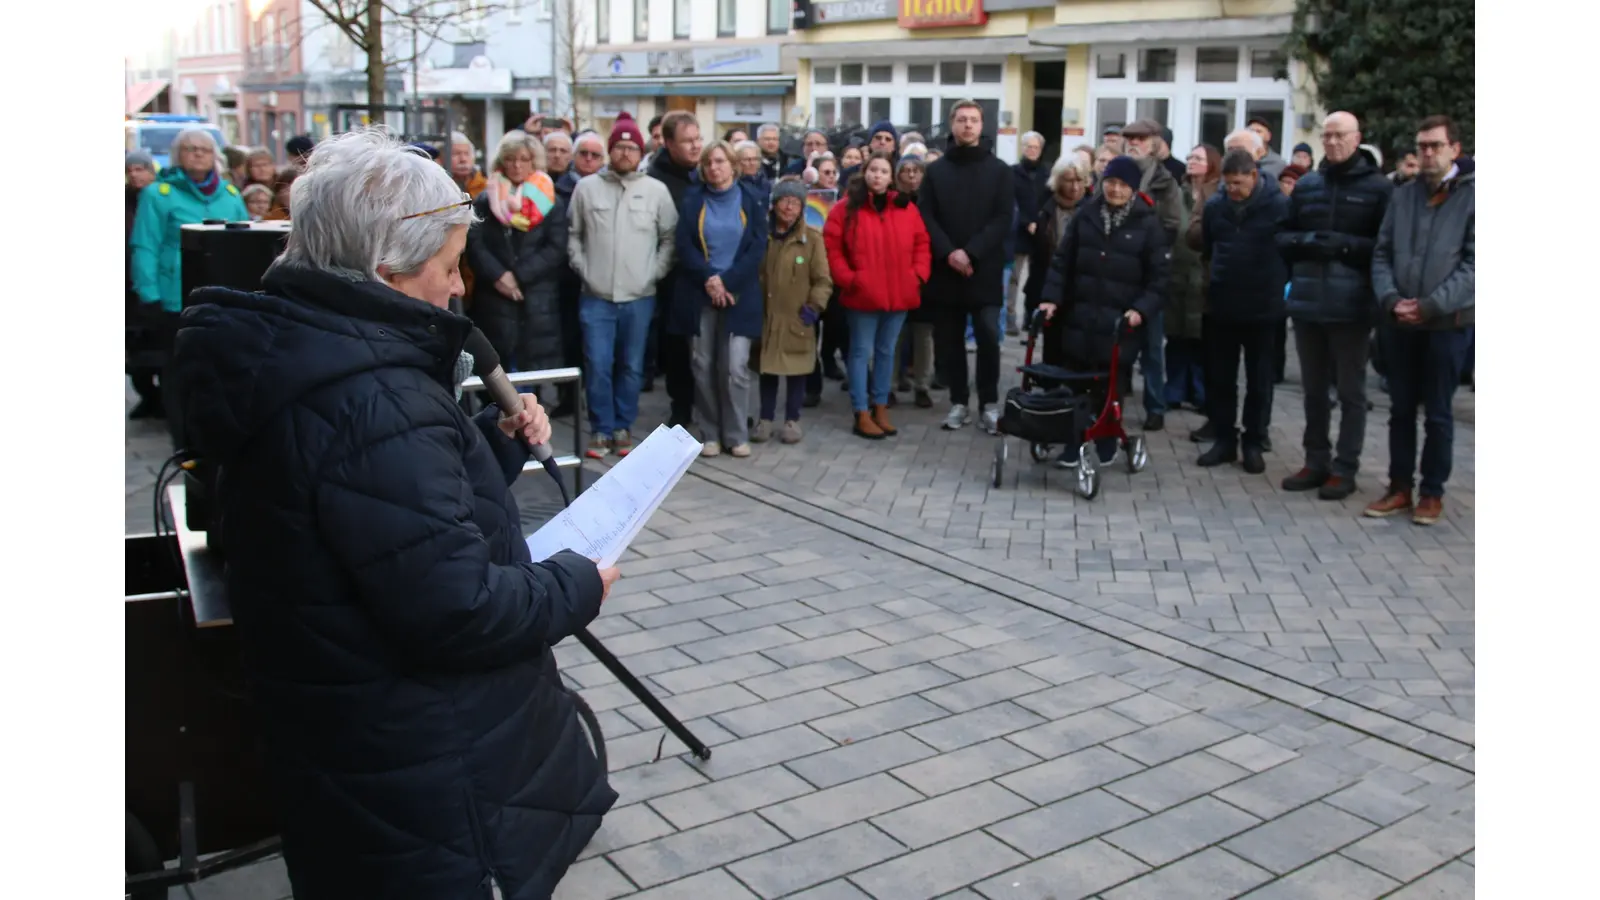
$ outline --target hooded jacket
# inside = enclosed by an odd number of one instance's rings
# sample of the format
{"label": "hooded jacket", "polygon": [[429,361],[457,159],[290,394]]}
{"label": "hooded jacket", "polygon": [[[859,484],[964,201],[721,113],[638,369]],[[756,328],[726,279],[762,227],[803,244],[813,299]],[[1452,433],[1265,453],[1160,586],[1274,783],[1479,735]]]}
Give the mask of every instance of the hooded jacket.
{"label": "hooded jacket", "polygon": [[568,211],[568,261],[582,282],[584,293],[616,302],[625,302],[657,294],[674,262],[674,237],[679,215],[666,185],[638,171],[621,176],[608,167],[581,179],[573,192]]}
{"label": "hooded jacket", "polygon": [[181,227],[187,224],[197,224],[207,219],[244,221],[250,218],[238,189],[224,181],[207,197],[181,169],[175,166],[166,170],[141,192],[130,241],[133,284],[141,303],[159,303],[167,312],[178,312],[182,306]]}
{"label": "hooded jacket", "polygon": [[1299,179],[1290,198],[1289,216],[1278,238],[1279,250],[1291,267],[1291,290],[1287,310],[1294,320],[1317,324],[1371,324],[1377,310],[1370,277],[1373,246],[1394,188],[1365,154],[1359,152],[1339,165],[1324,159],[1316,170]]}
{"label": "hooded jacket", "polygon": [[[951,135],[944,155],[926,167],[924,180],[918,192],[918,202],[929,237],[932,259],[932,274],[923,297],[935,308],[977,308],[1003,305],[1005,292],[1004,271],[1011,259],[1006,251],[1012,233],[1015,209],[1014,183],[1010,167],[993,155],[991,139],[984,137],[974,146],[959,147]],[[966,251],[974,271],[968,278],[949,266],[948,257],[957,249]]]}
{"label": "hooded jacket", "polygon": [[501,891],[506,900],[546,899],[616,799],[561,684],[551,647],[596,617],[603,589],[594,563],[570,552],[531,562],[510,485],[528,456],[526,448],[499,435],[494,408],[472,421],[454,400],[454,372],[470,322],[371,282],[350,282],[332,274],[277,266],[264,277],[265,294],[205,288],[181,320],[172,363],[192,449],[220,467],[216,497],[227,555],[226,586],[279,800],[285,858],[296,899],[367,897],[455,900]]}
{"label": "hooded jacket", "polygon": [[[1458,164],[1457,175],[1444,181],[1436,192],[1420,176],[1396,189],[1378,236],[1372,267],[1373,286],[1388,323],[1399,328],[1443,329],[1463,327],[1474,324],[1475,300],[1475,173],[1470,165]],[[1419,325],[1400,324],[1393,317],[1393,309],[1401,298],[1417,298],[1424,321]]]}

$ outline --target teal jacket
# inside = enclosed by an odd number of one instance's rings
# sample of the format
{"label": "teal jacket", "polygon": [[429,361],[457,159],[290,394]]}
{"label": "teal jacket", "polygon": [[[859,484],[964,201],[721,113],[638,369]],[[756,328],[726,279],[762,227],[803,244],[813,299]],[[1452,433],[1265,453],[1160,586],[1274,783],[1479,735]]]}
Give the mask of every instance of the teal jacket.
{"label": "teal jacket", "polygon": [[142,303],[160,303],[168,312],[179,312],[182,307],[180,251],[181,225],[199,223],[206,219],[248,220],[249,215],[237,188],[225,181],[207,198],[180,168],[174,166],[164,171],[158,180],[142,190],[130,242],[133,285]]}

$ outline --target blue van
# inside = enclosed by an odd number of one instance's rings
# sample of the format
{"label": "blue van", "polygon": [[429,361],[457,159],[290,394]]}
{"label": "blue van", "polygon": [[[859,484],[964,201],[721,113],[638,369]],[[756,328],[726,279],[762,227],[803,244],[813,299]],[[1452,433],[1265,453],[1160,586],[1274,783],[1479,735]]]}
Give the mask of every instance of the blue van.
{"label": "blue van", "polygon": [[185,129],[199,126],[211,133],[219,152],[227,146],[221,130],[200,116],[169,114],[145,114],[126,120],[126,139],[125,152],[140,149],[151,154],[158,167],[165,169],[169,164],[171,144],[178,134]]}

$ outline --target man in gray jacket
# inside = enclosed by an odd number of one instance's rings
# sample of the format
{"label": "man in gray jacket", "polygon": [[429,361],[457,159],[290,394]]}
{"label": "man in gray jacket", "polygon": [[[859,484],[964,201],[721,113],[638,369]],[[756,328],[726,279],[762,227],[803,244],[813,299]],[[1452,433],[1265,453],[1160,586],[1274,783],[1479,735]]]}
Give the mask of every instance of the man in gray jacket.
{"label": "man in gray jacket", "polygon": [[645,141],[635,121],[625,113],[618,117],[609,141],[609,167],[580,179],[572,195],[569,212],[569,263],[582,282],[579,311],[582,332],[585,383],[591,430],[586,456],[600,460],[610,452],[625,457],[632,449],[630,430],[637,415],[646,343],[651,327],[657,284],[673,266],[677,209],[666,186],[639,170]]}
{"label": "man in gray jacket", "polygon": [[[1414,524],[1433,525],[1442,515],[1442,495],[1452,467],[1454,426],[1452,402],[1466,359],[1475,305],[1475,176],[1470,161],[1462,158],[1456,125],[1446,116],[1431,116],[1420,123],[1415,144],[1420,165],[1418,177],[1396,189],[1379,231],[1373,256],[1372,281],[1383,314],[1381,327],[1391,329],[1386,345],[1391,404],[1389,427],[1389,487],[1385,496],[1366,507],[1366,516],[1385,517],[1411,510]],[[1412,486],[1417,464],[1417,408],[1423,408],[1425,437],[1420,460],[1421,483],[1413,506]]]}
{"label": "man in gray jacket", "polygon": [[[1152,119],[1140,119],[1121,129],[1127,153],[1139,166],[1142,176],[1138,190],[1152,199],[1170,248],[1175,245],[1179,228],[1184,219],[1184,212],[1181,187],[1168,169],[1162,165],[1155,148],[1164,127]],[[1157,312],[1144,330],[1144,343],[1140,349],[1139,365],[1144,379],[1143,400],[1146,416],[1144,431],[1158,431],[1164,428],[1165,399],[1164,320],[1162,313]]]}

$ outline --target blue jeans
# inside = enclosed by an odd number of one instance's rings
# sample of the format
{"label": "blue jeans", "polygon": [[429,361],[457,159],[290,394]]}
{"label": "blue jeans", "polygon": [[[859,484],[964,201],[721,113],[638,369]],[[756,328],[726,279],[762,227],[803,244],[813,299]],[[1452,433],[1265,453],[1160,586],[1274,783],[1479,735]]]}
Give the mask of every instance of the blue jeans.
{"label": "blue jeans", "polygon": [[1165,390],[1164,313],[1159,311],[1144,320],[1144,342],[1140,352],[1140,368],[1144,378],[1143,403],[1147,415],[1163,415],[1168,407]]}
{"label": "blue jeans", "polygon": [[1391,404],[1389,425],[1390,485],[1402,489],[1412,485],[1417,457],[1417,415],[1419,407],[1423,410],[1424,436],[1420,462],[1421,480],[1417,490],[1420,496],[1441,497],[1452,469],[1454,428],[1452,401],[1466,363],[1470,337],[1466,329],[1432,330],[1392,329],[1385,341]]}
{"label": "blue jeans", "polygon": [[608,436],[619,430],[631,428],[638,413],[638,399],[643,376],[644,360],[655,304],[653,295],[621,304],[589,295],[581,295],[579,308],[583,344],[585,385],[591,430],[595,435]]}
{"label": "blue jeans", "polygon": [[850,340],[847,370],[852,407],[855,412],[868,411],[868,371],[869,359],[871,364],[871,404],[886,405],[893,382],[894,354],[900,331],[907,315],[905,311],[888,313],[864,312],[846,309]]}

